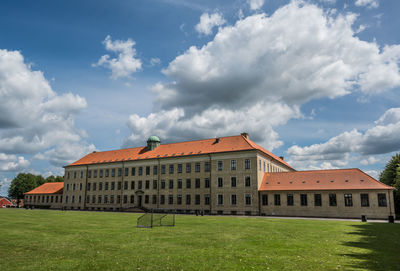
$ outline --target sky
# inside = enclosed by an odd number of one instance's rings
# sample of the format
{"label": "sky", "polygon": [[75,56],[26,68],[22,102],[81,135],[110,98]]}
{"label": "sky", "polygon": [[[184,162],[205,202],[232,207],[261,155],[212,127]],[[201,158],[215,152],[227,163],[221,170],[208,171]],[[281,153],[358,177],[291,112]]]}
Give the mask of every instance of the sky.
{"label": "sky", "polygon": [[201,0],[139,0],[37,1],[3,0],[0,4],[0,194],[6,196],[11,180],[20,172],[45,175],[63,175],[63,167],[91,152],[143,146],[150,135],[156,135],[165,143],[235,135],[246,131],[252,140],[285,159],[297,170],[341,168],[359,168],[376,178],[393,155],[400,150],[400,19],[400,1],[396,0]]}

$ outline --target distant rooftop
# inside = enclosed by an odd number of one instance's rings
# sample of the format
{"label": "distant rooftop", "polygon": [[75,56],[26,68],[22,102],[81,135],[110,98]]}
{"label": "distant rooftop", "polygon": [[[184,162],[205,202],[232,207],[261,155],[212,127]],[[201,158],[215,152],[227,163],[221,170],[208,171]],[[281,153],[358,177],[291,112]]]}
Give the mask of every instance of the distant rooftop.
{"label": "distant rooftop", "polygon": [[50,182],[42,185],[28,192],[24,193],[25,195],[36,194],[61,194],[63,193],[63,189],[64,183],[62,182]]}

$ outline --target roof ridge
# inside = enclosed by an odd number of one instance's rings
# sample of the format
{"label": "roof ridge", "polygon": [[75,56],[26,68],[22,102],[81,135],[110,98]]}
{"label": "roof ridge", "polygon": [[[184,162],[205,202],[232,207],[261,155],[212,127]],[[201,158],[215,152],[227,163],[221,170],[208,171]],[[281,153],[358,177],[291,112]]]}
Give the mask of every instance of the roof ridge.
{"label": "roof ridge", "polygon": [[[160,144],[160,146],[164,146],[174,144],[181,144],[185,143],[194,142],[204,141],[211,140],[217,138],[225,138],[238,137],[242,136],[243,137],[242,135],[233,135],[231,136],[218,137],[214,137],[203,139],[191,140],[178,142],[174,142],[162,144]],[[97,151],[91,153],[99,153],[117,151],[128,150],[139,149],[147,147],[148,146],[138,146],[140,147],[123,148],[119,149],[115,149],[102,151]]]}

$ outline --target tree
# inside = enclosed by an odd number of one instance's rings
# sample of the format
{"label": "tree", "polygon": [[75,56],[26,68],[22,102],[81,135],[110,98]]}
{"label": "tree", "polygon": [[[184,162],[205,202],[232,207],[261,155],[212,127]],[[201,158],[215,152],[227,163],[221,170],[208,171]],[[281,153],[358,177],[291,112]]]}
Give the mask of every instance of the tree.
{"label": "tree", "polygon": [[52,175],[46,178],[46,182],[64,182],[64,178],[61,176],[56,176],[56,177]]}
{"label": "tree", "polygon": [[8,192],[8,196],[11,198],[17,199],[17,203],[19,208],[19,201],[24,198],[24,193],[25,193],[45,183],[45,179],[41,176],[39,175],[35,175],[28,173],[19,173],[12,181]]}
{"label": "tree", "polygon": [[386,165],[384,170],[381,174],[380,177],[380,181],[388,185],[394,186],[397,189],[394,193],[395,209],[397,214],[400,214],[400,153],[399,153],[394,156],[391,159]]}

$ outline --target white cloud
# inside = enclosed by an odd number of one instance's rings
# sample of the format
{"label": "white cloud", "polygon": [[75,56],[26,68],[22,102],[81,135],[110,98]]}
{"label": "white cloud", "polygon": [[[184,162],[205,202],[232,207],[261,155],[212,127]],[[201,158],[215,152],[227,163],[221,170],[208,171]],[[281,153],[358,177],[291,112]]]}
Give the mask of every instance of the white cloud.
{"label": "white cloud", "polygon": [[379,5],[379,1],[377,0],[356,0],[355,3],[356,6],[364,6],[370,9],[375,8],[377,8]]}
{"label": "white cloud", "polygon": [[150,65],[153,66],[160,65],[161,64],[161,60],[158,58],[151,58],[150,61]]}
{"label": "white cloud", "polygon": [[[158,83],[152,88],[156,95],[155,111],[147,116],[132,115],[129,121],[131,136],[125,142],[125,147],[144,143],[146,135],[157,134],[167,139],[178,140],[209,137],[215,135],[238,134],[246,130],[260,143],[264,141],[269,148],[280,146],[279,139],[274,127],[284,124],[290,119],[301,116],[299,107],[307,101],[325,97],[334,98],[343,96],[356,91],[369,95],[400,85],[400,78],[398,60],[400,56],[400,45],[380,47],[376,42],[361,41],[356,35],[353,24],[357,16],[351,13],[337,14],[323,10],[318,6],[300,1],[294,1],[280,8],[270,16],[263,14],[256,14],[237,21],[233,26],[220,27],[214,39],[200,48],[193,46],[173,60],[162,72],[171,79],[169,83]],[[350,131],[348,136],[358,136],[359,131]],[[342,162],[338,161],[328,166],[339,166]],[[340,145],[340,137],[334,144]],[[269,110],[279,108],[283,110]]]}
{"label": "white cloud", "polygon": [[251,10],[256,10],[261,8],[264,4],[265,0],[247,0],[248,3]]}
{"label": "white cloud", "polygon": [[372,177],[378,180],[379,180],[380,174],[380,172],[376,170],[365,170],[365,174],[366,173]]}
{"label": "white cloud", "polygon": [[[287,152],[290,156],[290,160],[293,166],[301,168],[308,168],[325,162],[342,163],[346,165],[350,156],[355,155],[367,156],[369,155],[390,153],[400,150],[400,108],[393,108],[388,110],[375,122],[375,126],[368,129],[364,132],[360,132],[356,128],[349,132],[344,132],[334,137],[323,143],[302,147],[296,145],[289,148]],[[359,164],[366,165],[373,164],[379,162],[373,155],[361,160]]]}
{"label": "white cloud", "polygon": [[195,30],[200,34],[208,35],[212,34],[212,32],[213,28],[225,24],[226,21],[224,20],[222,15],[219,13],[207,14],[209,13],[203,13],[200,18],[200,22],[195,26]]}
{"label": "white cloud", "polygon": [[[74,123],[75,115],[87,106],[86,100],[80,96],[69,93],[60,95],[53,91],[49,83],[40,71],[33,71],[30,66],[24,63],[24,59],[21,53],[17,51],[0,50],[0,102],[0,137],[0,153],[3,158],[0,163],[0,171],[12,171],[16,172],[26,168],[31,163],[22,156],[16,156],[26,154],[35,155],[41,152],[49,153],[60,148],[67,149],[72,145],[79,145],[83,150],[88,145],[82,140],[86,133],[75,128]],[[63,165],[79,157],[75,154],[59,163]],[[49,155],[50,162],[54,159]]]}
{"label": "white cloud", "polygon": [[368,165],[374,164],[380,161],[373,156],[370,156],[368,157],[367,158],[360,161],[360,164],[365,166]]}
{"label": "white cloud", "polygon": [[108,35],[103,42],[107,51],[109,51],[118,54],[117,58],[111,58],[108,54],[101,56],[97,63],[96,63],[91,66],[103,66],[110,69],[112,73],[110,78],[114,79],[126,77],[130,77],[134,73],[142,69],[142,61],[136,57],[136,51],[134,48],[135,42],[129,38],[125,41],[120,40],[116,40],[112,41],[110,36]]}
{"label": "white cloud", "polygon": [[30,163],[28,160],[27,160],[22,156],[17,157],[16,155],[8,155],[4,153],[0,153],[0,171],[5,172],[11,171],[13,172],[22,170],[28,167]]}
{"label": "white cloud", "polygon": [[179,108],[153,113],[146,117],[141,117],[135,114],[129,117],[128,126],[132,134],[124,142],[124,147],[143,145],[147,138],[151,135],[155,134],[168,142],[173,142],[196,138],[207,138],[217,136],[233,135],[245,131],[249,133],[252,139],[261,143],[269,149],[273,149],[282,145],[282,142],[278,139],[278,135],[271,127],[286,123],[288,119],[299,117],[300,113],[298,107],[292,107],[282,104],[257,103],[253,106],[240,110],[232,110],[216,108],[210,108],[192,116],[186,117],[183,109]]}

